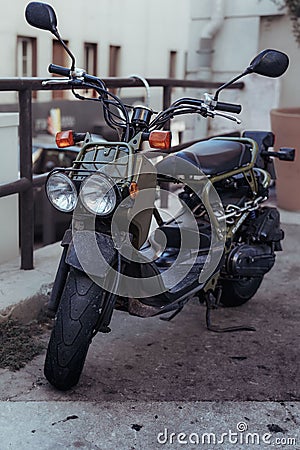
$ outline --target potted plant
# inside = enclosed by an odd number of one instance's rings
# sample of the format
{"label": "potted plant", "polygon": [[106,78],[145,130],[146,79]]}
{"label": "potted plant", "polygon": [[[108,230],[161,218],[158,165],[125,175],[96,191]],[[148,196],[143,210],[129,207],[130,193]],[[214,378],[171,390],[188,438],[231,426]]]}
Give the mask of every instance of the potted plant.
{"label": "potted plant", "polygon": [[[296,154],[295,161],[290,163],[282,161],[275,160],[277,175],[276,189],[278,206],[289,211],[300,211],[300,155],[298,154],[300,150],[300,107],[286,108],[273,109],[271,112],[271,126],[275,136],[275,151],[282,147],[291,147],[296,148]],[[292,22],[292,29],[295,40],[300,48],[300,0],[271,0],[281,9],[285,9]]]}
{"label": "potted plant", "polygon": [[272,0],[279,8],[281,10],[285,9],[290,18],[292,25],[293,34],[296,42],[300,47],[300,0]]}

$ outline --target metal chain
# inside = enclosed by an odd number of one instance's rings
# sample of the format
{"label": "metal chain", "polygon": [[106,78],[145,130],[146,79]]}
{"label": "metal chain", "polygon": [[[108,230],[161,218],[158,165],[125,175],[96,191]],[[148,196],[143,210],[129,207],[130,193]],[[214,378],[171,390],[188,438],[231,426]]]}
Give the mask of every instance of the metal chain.
{"label": "metal chain", "polygon": [[229,204],[226,206],[225,211],[225,215],[221,217],[221,220],[226,220],[228,224],[234,223],[234,218],[238,218],[239,217],[245,212],[250,212],[255,210],[259,208],[260,203],[261,203],[267,199],[267,197],[261,197],[261,196],[257,198],[256,199],[245,202],[244,206],[242,207],[238,207],[237,205]]}

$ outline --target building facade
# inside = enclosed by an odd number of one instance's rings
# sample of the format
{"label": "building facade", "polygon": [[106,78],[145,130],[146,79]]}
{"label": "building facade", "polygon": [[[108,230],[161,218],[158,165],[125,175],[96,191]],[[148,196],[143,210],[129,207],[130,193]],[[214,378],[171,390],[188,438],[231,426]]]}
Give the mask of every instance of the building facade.
{"label": "building facade", "polygon": [[[126,77],[132,74],[138,74],[149,77],[183,77],[188,38],[189,6],[187,0],[177,0],[175,9],[173,0],[153,0],[149,2],[145,0],[92,0],[87,3],[72,0],[52,0],[51,3],[57,14],[60,33],[76,57],[77,66],[85,68],[89,73],[96,74],[101,77],[114,76]],[[25,22],[24,11],[28,0],[10,0],[2,12],[0,18],[0,37],[2,44],[0,52],[1,58],[6,63],[0,65],[0,77],[25,76],[49,77],[47,68],[50,62],[66,66],[71,62],[63,49],[50,33],[33,28]],[[51,93],[38,93],[36,97],[40,100],[51,100]],[[12,95],[7,95],[2,101],[15,99]]]}
{"label": "building facade", "polygon": [[[290,65],[288,70],[282,78],[276,79],[265,78],[257,75],[251,75],[244,78],[245,88],[241,91],[228,91],[221,94],[221,99],[243,104],[243,110],[241,114],[242,124],[233,128],[240,130],[247,128],[258,129],[270,129],[269,110],[275,107],[300,106],[300,91],[296,88],[300,69],[299,62],[300,49],[296,43],[292,31],[292,24],[284,9],[280,9],[273,0],[191,0],[191,19],[189,38],[188,77],[193,78],[208,78],[214,81],[225,81],[242,72],[257,53],[265,48],[274,48],[287,53],[290,58]],[[214,134],[227,129],[230,124],[222,119],[210,121],[208,133]]]}
{"label": "building facade", "polygon": [[[89,72],[103,77],[112,76],[124,77],[137,74],[147,77],[166,77],[200,79],[224,82],[242,71],[259,51],[265,48],[277,48],[288,53],[291,59],[290,71],[280,80],[273,80],[253,75],[245,78],[245,89],[241,91],[228,91],[222,94],[222,99],[243,104],[242,117],[243,124],[239,127],[223,119],[205,121],[194,118],[187,121],[185,138],[203,137],[206,133],[213,134],[231,129],[254,128],[259,129],[269,127],[269,110],[277,106],[299,106],[300,95],[295,87],[299,77],[298,61],[299,49],[293,38],[290,21],[283,10],[279,10],[272,0],[176,0],[150,0],[91,0],[87,3],[71,0],[51,0],[52,4],[57,13],[59,30],[77,58],[77,66],[85,68]],[[71,62],[62,48],[50,33],[30,27],[25,21],[24,12],[28,0],[10,0],[3,9],[0,18],[1,60],[0,77],[29,76],[48,77],[47,67],[50,62],[67,66]],[[70,98],[70,93],[37,92],[34,102],[48,102],[53,99]],[[161,108],[161,90],[153,87],[151,102],[154,109]],[[17,98],[15,93],[0,93],[0,104],[15,103]],[[142,96],[144,91],[128,89],[121,93],[126,96]],[[191,91],[184,94],[199,97],[204,93],[200,91]],[[174,90],[174,97],[182,94],[182,90]]]}

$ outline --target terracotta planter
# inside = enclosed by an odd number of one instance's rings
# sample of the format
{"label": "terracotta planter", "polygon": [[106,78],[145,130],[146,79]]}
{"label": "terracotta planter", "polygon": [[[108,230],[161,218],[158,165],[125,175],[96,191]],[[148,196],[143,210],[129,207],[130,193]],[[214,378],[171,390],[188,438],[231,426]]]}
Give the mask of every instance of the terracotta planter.
{"label": "terracotta planter", "polygon": [[285,108],[281,109],[275,109],[271,111],[271,124],[272,130],[275,135],[275,151],[279,150],[280,147],[292,147],[296,149],[296,156],[294,162],[282,161],[275,159],[276,172],[277,174],[276,189],[278,206],[283,209],[290,211],[300,211],[300,158],[299,154],[300,150],[300,108]]}

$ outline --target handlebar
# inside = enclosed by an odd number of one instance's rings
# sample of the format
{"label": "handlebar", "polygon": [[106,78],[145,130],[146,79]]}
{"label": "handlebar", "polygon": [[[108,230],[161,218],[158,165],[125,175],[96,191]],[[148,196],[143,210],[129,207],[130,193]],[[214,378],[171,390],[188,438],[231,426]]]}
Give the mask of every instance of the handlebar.
{"label": "handlebar", "polygon": [[[242,111],[242,106],[238,104],[231,103],[225,102],[221,102],[217,101],[214,105],[214,109],[216,110],[238,114]],[[50,64],[48,68],[49,73],[51,73],[63,76],[70,77],[72,73],[71,69],[61,66],[53,64]],[[85,76],[85,81],[95,81],[96,77],[88,75],[89,74],[84,74]],[[195,99],[193,103],[198,103]]]}
{"label": "handlebar", "polygon": [[[74,83],[76,82],[74,80],[78,77],[82,77],[83,81],[87,83],[93,83],[103,88],[104,86],[103,82],[97,77],[92,75],[87,74],[83,69],[75,68],[72,70],[69,68],[53,64],[50,64],[48,68],[49,73],[60,75],[65,77],[72,78]],[[96,85],[94,88],[96,89]]]}
{"label": "handlebar", "polygon": [[216,110],[228,112],[238,114],[241,112],[242,108],[243,107],[239,104],[236,104],[224,102],[218,102],[217,100],[215,108]]}
{"label": "handlebar", "polygon": [[[54,64],[50,64],[48,68],[49,73],[56,74],[68,78],[67,83],[73,87],[85,87],[95,89],[99,95],[96,101],[101,101],[103,105],[104,117],[109,126],[115,129],[122,130],[123,136],[125,140],[136,132],[135,128],[131,122],[128,114],[127,107],[117,96],[107,90],[106,86],[100,78],[87,74],[84,69],[74,68],[67,68]],[[221,116],[237,123],[241,123],[239,119],[228,114],[218,113],[217,110],[231,113],[240,114],[242,107],[238,104],[217,101],[209,94],[204,94],[204,100],[200,100],[193,98],[181,98],[174,102],[170,107],[158,114],[158,116],[148,124],[150,129],[159,129],[163,127],[166,122],[177,115],[196,113],[206,117],[210,117]],[[112,104],[121,112],[119,117],[109,109]],[[84,97],[73,90],[74,97],[84,100]]]}
{"label": "handlebar", "polygon": [[50,64],[48,68],[48,72],[50,73],[59,75],[63,76],[70,77],[71,72],[70,68],[66,68],[58,65],[52,64]]}

